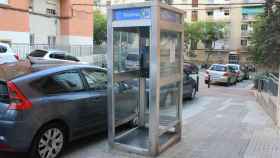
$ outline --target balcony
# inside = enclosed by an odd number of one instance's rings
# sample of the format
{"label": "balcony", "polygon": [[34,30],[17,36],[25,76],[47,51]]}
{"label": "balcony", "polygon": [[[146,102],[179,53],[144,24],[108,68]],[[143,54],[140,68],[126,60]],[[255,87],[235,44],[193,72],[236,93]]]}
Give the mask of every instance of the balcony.
{"label": "balcony", "polygon": [[242,17],[242,21],[245,22],[251,22],[256,21],[256,16],[250,15],[243,15]]}
{"label": "balcony", "polygon": [[250,35],[252,32],[253,31],[243,30],[241,32],[241,37],[250,37]]}

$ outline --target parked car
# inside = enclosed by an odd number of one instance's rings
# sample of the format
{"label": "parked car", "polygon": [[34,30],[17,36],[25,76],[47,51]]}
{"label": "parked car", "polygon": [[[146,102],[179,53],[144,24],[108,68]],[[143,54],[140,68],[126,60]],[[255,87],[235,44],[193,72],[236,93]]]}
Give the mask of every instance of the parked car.
{"label": "parked car", "polygon": [[[48,65],[36,64],[31,64],[27,61],[22,61],[12,65],[0,65],[0,150],[3,151],[29,152],[30,158],[57,158],[61,153],[67,142],[85,136],[99,132],[107,129],[107,73],[105,69],[83,64],[66,64],[64,61],[56,65],[52,64]],[[136,108],[138,100],[138,95],[128,83],[116,83],[115,89],[117,102],[116,107],[116,118],[118,122],[125,123],[136,117]]]}
{"label": "parked car", "polygon": [[213,64],[207,71],[206,69],[205,82],[207,85],[210,77],[210,83],[223,83],[227,85],[228,86],[237,82],[237,76],[235,70],[231,67],[227,65],[219,64]]}
{"label": "parked car", "polygon": [[29,59],[34,60],[34,59],[36,60],[41,59],[46,60],[50,60],[59,61],[57,60],[67,61],[80,62],[80,61],[77,57],[69,55],[64,51],[60,50],[52,49],[47,50],[41,49],[35,49],[37,50],[33,50],[28,56]]}
{"label": "parked car", "polygon": [[19,58],[18,55],[17,55],[14,53],[9,45],[4,43],[0,43],[0,64],[11,63],[17,62]]}
{"label": "parked car", "polygon": [[227,64],[227,66],[228,66],[235,70],[237,78],[237,79],[239,82],[245,79],[245,72],[244,72],[239,64]]}
{"label": "parked car", "polygon": [[[197,66],[193,64],[189,64],[185,63],[184,65],[183,78],[183,99],[193,99],[195,98],[198,91],[198,85],[199,81],[198,81],[191,75],[195,75],[197,74],[199,69],[198,68]],[[171,84],[160,88],[160,105],[163,106],[168,106],[174,103],[174,102],[177,97],[174,96],[178,93],[178,89],[176,84]],[[146,79],[146,98],[150,97],[149,96],[149,79]],[[138,81],[132,81],[134,82],[133,85],[137,85]],[[147,104],[149,104],[149,100],[147,100]]]}
{"label": "parked car", "polygon": [[137,54],[128,54],[126,58],[125,65],[126,63],[126,68],[129,70],[134,70],[139,69],[140,64],[139,61],[140,63],[139,55]]}
{"label": "parked car", "polygon": [[198,90],[198,86],[199,80],[198,76],[195,75],[198,75],[199,69],[196,65],[188,63],[185,63],[184,66],[184,71],[183,88],[183,97],[185,98],[194,99]]}

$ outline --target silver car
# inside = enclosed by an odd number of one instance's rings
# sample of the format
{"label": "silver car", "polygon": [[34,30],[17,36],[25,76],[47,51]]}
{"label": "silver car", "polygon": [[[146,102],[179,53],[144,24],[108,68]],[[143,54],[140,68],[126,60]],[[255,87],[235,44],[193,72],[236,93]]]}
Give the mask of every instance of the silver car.
{"label": "silver car", "polygon": [[237,76],[235,70],[231,67],[227,65],[221,64],[214,64],[206,71],[205,78],[205,83],[208,84],[209,82],[212,83],[223,83],[227,85],[228,86],[237,82]]}

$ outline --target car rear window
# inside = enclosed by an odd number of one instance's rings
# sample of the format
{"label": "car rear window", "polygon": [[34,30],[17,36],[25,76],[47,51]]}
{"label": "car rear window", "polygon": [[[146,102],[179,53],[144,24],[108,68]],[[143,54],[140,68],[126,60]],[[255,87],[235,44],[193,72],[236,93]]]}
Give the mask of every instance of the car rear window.
{"label": "car rear window", "polygon": [[32,52],[31,52],[29,56],[34,57],[44,57],[47,53],[47,51],[40,50],[36,50]]}
{"label": "car rear window", "polygon": [[0,45],[0,53],[6,53],[7,51],[7,47],[3,46]]}
{"label": "car rear window", "polygon": [[0,102],[8,102],[9,101],[9,97],[8,90],[7,86],[5,82],[0,82]]}
{"label": "car rear window", "polygon": [[238,70],[238,66],[229,65],[230,68],[234,70]]}
{"label": "car rear window", "polygon": [[222,65],[212,65],[210,69],[211,70],[215,71],[219,71],[223,72],[227,71],[227,67]]}
{"label": "car rear window", "polygon": [[130,54],[127,56],[127,60],[136,61],[140,60],[139,59],[139,55],[135,54]]}

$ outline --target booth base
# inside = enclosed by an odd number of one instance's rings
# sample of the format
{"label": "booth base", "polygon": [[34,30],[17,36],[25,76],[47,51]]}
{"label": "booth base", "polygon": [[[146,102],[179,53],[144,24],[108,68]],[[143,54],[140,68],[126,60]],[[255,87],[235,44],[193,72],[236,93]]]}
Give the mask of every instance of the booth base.
{"label": "booth base", "polygon": [[[128,146],[144,149],[146,150],[149,149],[149,129],[144,127],[139,127],[129,132],[124,135],[120,136],[119,138],[115,139],[115,142],[121,144]],[[163,145],[167,143],[172,137],[176,135],[176,133],[174,132],[166,132],[159,137],[159,141],[160,145]]]}

